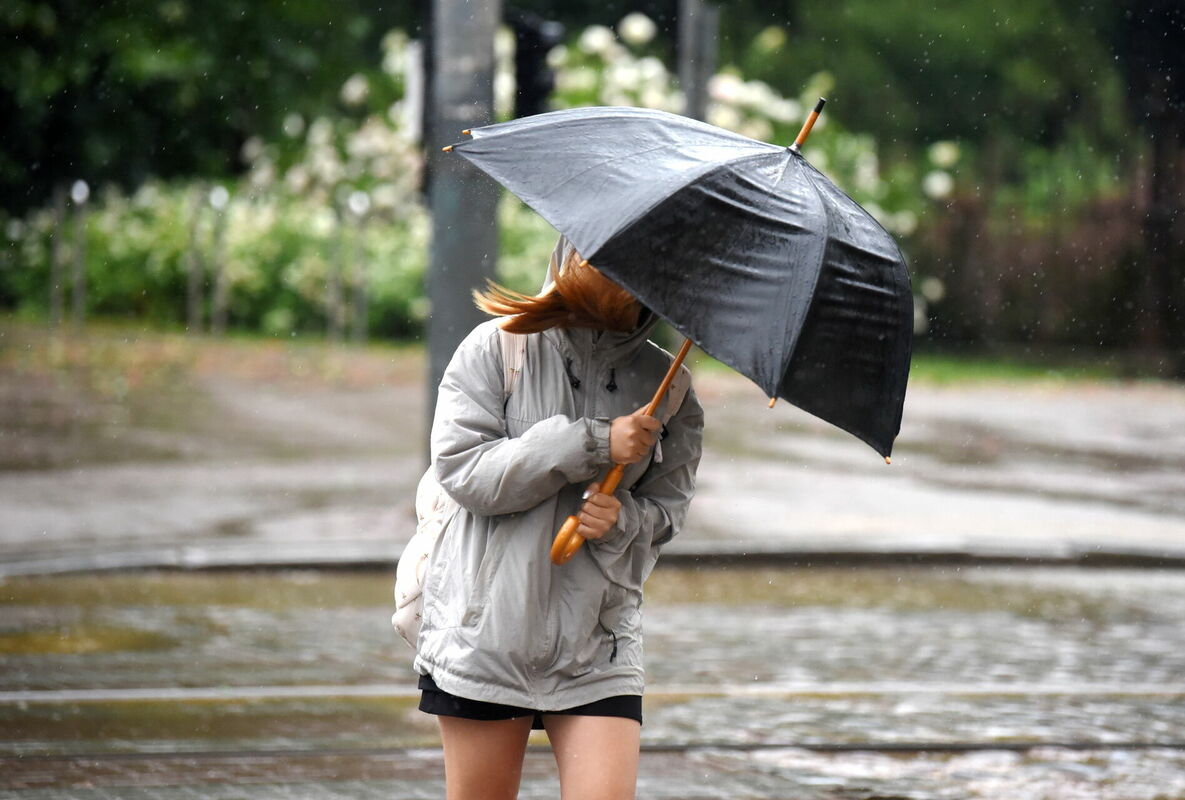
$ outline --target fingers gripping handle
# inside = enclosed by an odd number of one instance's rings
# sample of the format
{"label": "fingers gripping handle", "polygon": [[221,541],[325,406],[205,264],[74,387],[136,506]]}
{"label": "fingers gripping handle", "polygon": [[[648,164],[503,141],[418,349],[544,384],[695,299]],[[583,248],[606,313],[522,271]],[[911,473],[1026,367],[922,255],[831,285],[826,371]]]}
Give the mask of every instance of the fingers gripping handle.
{"label": "fingers gripping handle", "polygon": [[[551,551],[551,559],[554,564],[560,565],[566,563],[579,549],[586,539],[577,532],[579,521],[577,515],[569,516],[554,539]],[[616,491],[624,472],[625,466],[615,464],[601,484],[600,492],[604,494],[611,494]]]}
{"label": "fingers gripping handle", "polygon": [[[550,553],[551,561],[558,566],[570,560],[584,542],[585,538],[576,532],[579,525],[578,516],[569,516],[554,539]],[[646,412],[646,416],[654,416],[674,377],[682,365],[691,347],[691,342],[689,338],[684,343],[655,394]],[[604,494],[614,494],[624,474],[625,466],[618,464],[611,469],[606,477],[601,483],[600,492]]]}

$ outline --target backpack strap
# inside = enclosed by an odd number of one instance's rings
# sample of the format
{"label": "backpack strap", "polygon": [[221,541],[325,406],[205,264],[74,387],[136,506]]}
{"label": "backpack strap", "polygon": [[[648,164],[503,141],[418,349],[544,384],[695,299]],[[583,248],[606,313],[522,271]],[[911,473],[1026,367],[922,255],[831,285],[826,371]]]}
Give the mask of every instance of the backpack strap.
{"label": "backpack strap", "polygon": [[499,327],[498,335],[504,369],[503,402],[507,400],[513,392],[525,361],[526,341],[526,335],[510,333]]}

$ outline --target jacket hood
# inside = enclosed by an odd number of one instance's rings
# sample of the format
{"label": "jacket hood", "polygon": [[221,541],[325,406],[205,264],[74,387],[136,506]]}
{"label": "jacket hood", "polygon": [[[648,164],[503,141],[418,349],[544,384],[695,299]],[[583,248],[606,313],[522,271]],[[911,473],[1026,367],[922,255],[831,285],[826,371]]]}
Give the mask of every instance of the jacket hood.
{"label": "jacket hood", "polygon": [[[563,349],[578,352],[598,351],[611,363],[624,360],[644,344],[652,330],[658,325],[660,317],[643,304],[637,327],[628,332],[598,331],[586,328],[555,328],[544,332]],[[551,254],[541,293],[551,288],[555,283],[555,274],[576,247],[561,233]]]}

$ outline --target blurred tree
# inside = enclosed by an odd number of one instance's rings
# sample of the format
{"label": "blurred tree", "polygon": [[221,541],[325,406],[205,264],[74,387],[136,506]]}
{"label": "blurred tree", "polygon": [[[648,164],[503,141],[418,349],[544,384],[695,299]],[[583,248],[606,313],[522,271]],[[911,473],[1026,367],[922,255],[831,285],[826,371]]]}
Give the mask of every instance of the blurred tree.
{"label": "blurred tree", "polygon": [[332,4],[309,0],[57,0],[8,0],[0,5],[0,35],[5,43],[0,75],[0,204],[11,213],[44,203],[55,186],[83,177],[93,185],[110,182],[136,186],[150,175],[169,176],[185,174],[224,175],[240,169],[240,148],[249,135],[278,136],[284,117],[293,111],[312,116],[335,107],[342,82],[353,73],[375,70],[381,36],[393,26],[413,28],[418,21],[416,4],[377,5],[361,0],[341,0]]}
{"label": "blurred tree", "polygon": [[508,7],[505,17],[515,36],[515,76],[516,90],[514,116],[521,117],[550,111],[549,98],[555,87],[555,74],[547,62],[547,54],[563,41],[564,29],[562,23],[546,20],[535,14]]}
{"label": "blurred tree", "polygon": [[1185,202],[1185,6],[1180,0],[1147,0],[1106,7],[1113,15],[1099,20],[1113,36],[1116,57],[1129,85],[1128,104],[1137,127],[1143,130],[1151,143],[1141,252],[1142,312],[1141,340],[1144,345],[1164,351],[1169,359],[1168,369],[1174,377],[1185,379]]}

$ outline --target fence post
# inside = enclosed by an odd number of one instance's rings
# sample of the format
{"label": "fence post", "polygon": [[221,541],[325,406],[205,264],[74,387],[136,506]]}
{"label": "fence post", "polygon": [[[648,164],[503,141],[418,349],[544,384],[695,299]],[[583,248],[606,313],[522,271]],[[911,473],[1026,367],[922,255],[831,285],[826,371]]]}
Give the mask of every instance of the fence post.
{"label": "fence post", "polygon": [[73,326],[80,330],[85,322],[86,299],[86,212],[85,207],[89,198],[90,190],[87,183],[81,179],[74,182],[71,188],[71,198],[73,205],[73,220],[74,226],[73,237],[74,263],[72,296]]}
{"label": "fence post", "polygon": [[56,187],[53,197],[53,216],[50,261],[50,271],[49,326],[54,329],[61,324],[63,313],[63,289],[65,221],[66,212],[65,203],[65,192],[62,187]]}
{"label": "fence post", "polygon": [[220,335],[225,334],[227,319],[227,309],[229,290],[229,282],[226,266],[225,237],[226,218],[230,208],[229,192],[223,186],[215,186],[210,193],[210,203],[216,212],[215,224],[211,249],[214,277],[211,318],[211,334]]}
{"label": "fence post", "polygon": [[193,191],[190,224],[189,249],[187,255],[187,295],[186,300],[187,332],[192,335],[200,334],[203,327],[203,302],[204,264],[201,252],[200,233],[200,224],[205,198],[205,188],[199,183]]}

